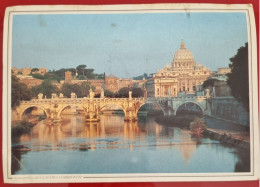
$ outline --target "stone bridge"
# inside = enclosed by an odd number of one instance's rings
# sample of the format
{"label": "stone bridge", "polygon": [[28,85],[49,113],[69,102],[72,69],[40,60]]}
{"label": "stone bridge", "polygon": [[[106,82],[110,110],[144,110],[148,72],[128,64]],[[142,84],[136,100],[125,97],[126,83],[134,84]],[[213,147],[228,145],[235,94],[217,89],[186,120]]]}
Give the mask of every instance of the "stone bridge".
{"label": "stone bridge", "polygon": [[161,107],[162,111],[163,111],[164,115],[176,115],[179,108],[187,103],[192,103],[198,106],[200,109],[203,115],[206,113],[207,113],[207,98],[209,97],[203,96],[194,96],[190,97],[176,97],[158,98],[148,98],[146,99],[146,103],[151,103],[156,104]]}
{"label": "stone bridge", "polygon": [[34,99],[30,101],[24,101],[20,102],[20,105],[16,108],[19,118],[22,120],[26,110],[32,107],[36,107],[41,109],[46,113],[47,119],[51,119],[53,122],[57,122],[61,120],[61,114],[64,109],[70,106],[75,106],[81,109],[84,113],[86,121],[100,121],[99,114],[102,109],[103,108],[108,105],[115,105],[120,107],[124,112],[126,121],[137,121],[137,114],[140,107],[146,102],[146,98],[134,98],[128,97],[130,98],[63,98],[41,99]]}
{"label": "stone bridge", "polygon": [[86,98],[77,98],[72,94],[72,98],[54,97],[51,99],[43,99],[41,95],[38,99],[34,99],[30,101],[21,101],[19,106],[16,109],[20,120],[22,120],[24,116],[26,110],[32,107],[36,107],[42,109],[45,113],[48,119],[55,123],[61,121],[61,114],[64,109],[68,107],[73,106],[80,108],[84,113],[86,121],[99,121],[100,119],[99,115],[101,110],[106,106],[111,105],[115,105],[120,107],[124,111],[126,121],[135,121],[138,119],[137,114],[140,108],[144,105],[150,103],[156,104],[162,108],[164,115],[176,115],[177,112],[180,106],[182,106],[186,103],[192,103],[196,105],[200,108],[203,115],[205,114],[207,105],[207,97],[202,96],[194,97],[185,97],[151,98],[132,98],[131,92],[129,92],[129,98],[105,98],[103,95],[99,98],[94,98],[93,94],[90,94],[90,97]]}

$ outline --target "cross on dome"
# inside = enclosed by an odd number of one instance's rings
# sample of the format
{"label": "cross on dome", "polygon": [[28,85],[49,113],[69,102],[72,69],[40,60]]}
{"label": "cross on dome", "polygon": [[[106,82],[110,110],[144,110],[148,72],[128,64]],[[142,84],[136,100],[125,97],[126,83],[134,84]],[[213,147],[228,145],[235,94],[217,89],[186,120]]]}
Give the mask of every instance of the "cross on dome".
{"label": "cross on dome", "polygon": [[185,44],[183,40],[183,38],[181,44],[180,48],[182,48],[182,49],[186,48]]}

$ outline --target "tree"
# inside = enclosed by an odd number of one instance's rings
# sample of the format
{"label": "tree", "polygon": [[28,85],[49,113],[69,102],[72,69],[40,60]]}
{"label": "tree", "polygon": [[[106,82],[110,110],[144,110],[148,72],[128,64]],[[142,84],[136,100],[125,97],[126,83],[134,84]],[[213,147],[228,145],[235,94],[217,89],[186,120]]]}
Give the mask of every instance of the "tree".
{"label": "tree", "polygon": [[42,79],[42,80],[46,78],[42,75],[37,73],[33,74],[32,73],[32,77],[36,79]]}
{"label": "tree", "polygon": [[82,75],[80,75],[76,78],[79,80],[86,80],[86,77]]}
{"label": "tree", "polygon": [[14,108],[20,104],[20,101],[25,100],[31,100],[32,96],[30,89],[25,84],[21,83],[19,83],[19,79],[14,75],[12,75],[11,87],[11,107]]}
{"label": "tree", "polygon": [[39,71],[39,69],[37,68],[33,68],[31,71],[31,73]]}
{"label": "tree", "polygon": [[132,93],[132,97],[143,97],[143,91],[140,87],[136,87],[131,89]]}
{"label": "tree", "polygon": [[32,90],[31,88],[34,97],[37,97],[39,93],[41,93],[48,98],[51,98],[51,94],[54,93],[58,94],[60,92],[57,86],[53,85],[51,81],[47,80],[44,80],[41,85],[33,87],[32,86]]}
{"label": "tree", "polygon": [[127,87],[125,87],[121,88],[118,92],[118,96],[121,97],[129,97],[129,90],[131,90]]}
{"label": "tree", "polygon": [[112,91],[105,89],[104,92],[104,96],[107,97],[114,97],[114,93]]}
{"label": "tree", "polygon": [[227,74],[228,78],[228,80],[227,81],[231,89],[231,91],[234,97],[243,104],[245,108],[249,111],[249,90],[248,63],[248,43],[246,43],[245,46],[240,47],[237,52],[237,53],[234,57],[230,58],[231,64],[228,65],[231,69],[231,73]]}
{"label": "tree", "polygon": [[204,81],[202,86],[203,86],[204,89],[210,87],[214,87],[216,83],[220,81],[220,80],[212,78],[208,79]]}
{"label": "tree", "polygon": [[84,76],[84,70],[85,72],[86,65],[80,65],[76,67],[77,71],[82,73],[80,74]]}
{"label": "tree", "polygon": [[71,97],[71,93],[75,93],[76,94],[78,98],[87,97],[89,93],[90,87],[90,86],[87,82],[83,82],[81,85],[75,84],[69,84],[67,83],[62,85],[61,90],[62,94],[66,97]]}

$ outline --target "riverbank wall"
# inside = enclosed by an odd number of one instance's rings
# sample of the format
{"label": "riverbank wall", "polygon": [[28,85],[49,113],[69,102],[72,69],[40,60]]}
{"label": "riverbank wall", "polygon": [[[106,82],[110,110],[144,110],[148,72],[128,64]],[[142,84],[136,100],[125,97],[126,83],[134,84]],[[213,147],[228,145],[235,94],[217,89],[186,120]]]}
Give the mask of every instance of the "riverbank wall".
{"label": "riverbank wall", "polygon": [[203,135],[208,136],[209,138],[217,140],[221,142],[221,143],[238,146],[242,148],[249,149],[250,149],[250,140],[249,133],[243,133],[231,132],[220,130],[207,128],[203,133]]}
{"label": "riverbank wall", "polygon": [[249,112],[243,107],[242,103],[240,103],[233,97],[212,97],[207,100],[207,112],[206,114],[211,117],[224,120],[231,121],[242,125],[249,126]]}

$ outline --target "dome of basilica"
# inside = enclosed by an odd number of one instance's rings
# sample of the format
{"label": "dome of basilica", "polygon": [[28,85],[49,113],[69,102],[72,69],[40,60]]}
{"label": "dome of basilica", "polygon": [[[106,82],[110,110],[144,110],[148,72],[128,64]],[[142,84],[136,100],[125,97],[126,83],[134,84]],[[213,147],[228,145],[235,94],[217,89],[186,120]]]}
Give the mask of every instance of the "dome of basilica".
{"label": "dome of basilica", "polygon": [[174,55],[173,62],[184,61],[194,61],[194,58],[192,52],[186,48],[185,44],[182,40],[180,48],[176,51]]}

